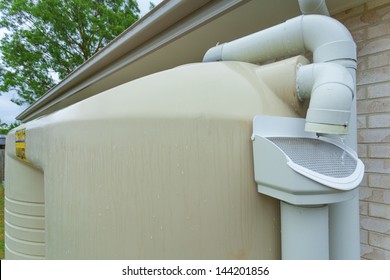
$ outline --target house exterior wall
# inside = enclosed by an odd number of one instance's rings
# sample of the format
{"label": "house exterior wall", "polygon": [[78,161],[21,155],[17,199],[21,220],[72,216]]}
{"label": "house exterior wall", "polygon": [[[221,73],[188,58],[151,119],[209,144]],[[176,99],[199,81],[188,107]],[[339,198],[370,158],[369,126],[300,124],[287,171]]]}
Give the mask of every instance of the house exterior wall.
{"label": "house exterior wall", "polygon": [[358,137],[358,153],[365,165],[366,173],[360,188],[360,216],[361,238],[361,259],[390,259],[390,0],[373,0],[355,8],[339,13],[332,16],[344,24],[351,32],[357,44],[358,52],[357,91]]}

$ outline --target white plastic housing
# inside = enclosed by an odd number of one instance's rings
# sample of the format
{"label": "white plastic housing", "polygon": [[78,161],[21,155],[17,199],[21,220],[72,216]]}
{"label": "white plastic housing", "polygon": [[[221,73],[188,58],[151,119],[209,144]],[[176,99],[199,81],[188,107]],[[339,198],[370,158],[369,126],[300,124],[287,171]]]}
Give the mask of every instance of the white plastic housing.
{"label": "white plastic housing", "polygon": [[364,172],[364,166],[354,151],[340,142],[324,137],[317,138],[316,134],[304,132],[305,119],[263,116],[256,116],[254,120],[254,133],[252,138],[253,142],[254,154],[255,179],[258,185],[259,192],[287,202],[292,204],[303,205],[323,204],[343,201],[352,197],[353,193],[348,191],[355,189],[362,180]]}

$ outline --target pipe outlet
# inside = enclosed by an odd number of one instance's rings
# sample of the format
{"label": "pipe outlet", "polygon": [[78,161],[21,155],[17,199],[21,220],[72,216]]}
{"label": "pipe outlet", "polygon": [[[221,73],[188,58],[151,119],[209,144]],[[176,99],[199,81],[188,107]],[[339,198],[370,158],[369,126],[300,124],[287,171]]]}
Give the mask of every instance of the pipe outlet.
{"label": "pipe outlet", "polygon": [[298,98],[302,101],[306,99],[310,98],[309,108],[307,112],[305,130],[311,132],[331,134],[348,134],[348,125],[351,113],[352,102],[354,97],[354,79],[347,69],[335,63],[319,63],[302,66],[298,69],[296,81],[297,93]]}

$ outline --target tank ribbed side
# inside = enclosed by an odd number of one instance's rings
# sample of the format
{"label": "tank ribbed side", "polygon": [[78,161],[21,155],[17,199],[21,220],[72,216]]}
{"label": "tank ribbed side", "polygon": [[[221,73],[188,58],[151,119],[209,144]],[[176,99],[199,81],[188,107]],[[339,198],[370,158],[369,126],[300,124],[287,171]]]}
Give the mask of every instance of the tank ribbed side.
{"label": "tank ribbed side", "polygon": [[5,196],[5,241],[6,245],[5,248],[7,259],[43,259],[45,256],[45,207],[44,203],[27,202],[15,200]]}

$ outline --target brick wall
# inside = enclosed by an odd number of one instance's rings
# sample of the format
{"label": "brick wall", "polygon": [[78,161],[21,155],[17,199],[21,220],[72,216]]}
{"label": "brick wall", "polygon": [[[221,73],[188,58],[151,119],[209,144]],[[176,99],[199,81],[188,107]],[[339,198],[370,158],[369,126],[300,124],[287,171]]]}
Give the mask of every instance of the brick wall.
{"label": "brick wall", "polygon": [[365,176],[360,188],[361,258],[366,259],[390,259],[390,0],[372,0],[365,4],[332,16],[344,24],[351,32],[357,44],[358,50],[357,95],[358,129],[358,153],[365,165],[366,171]]}

